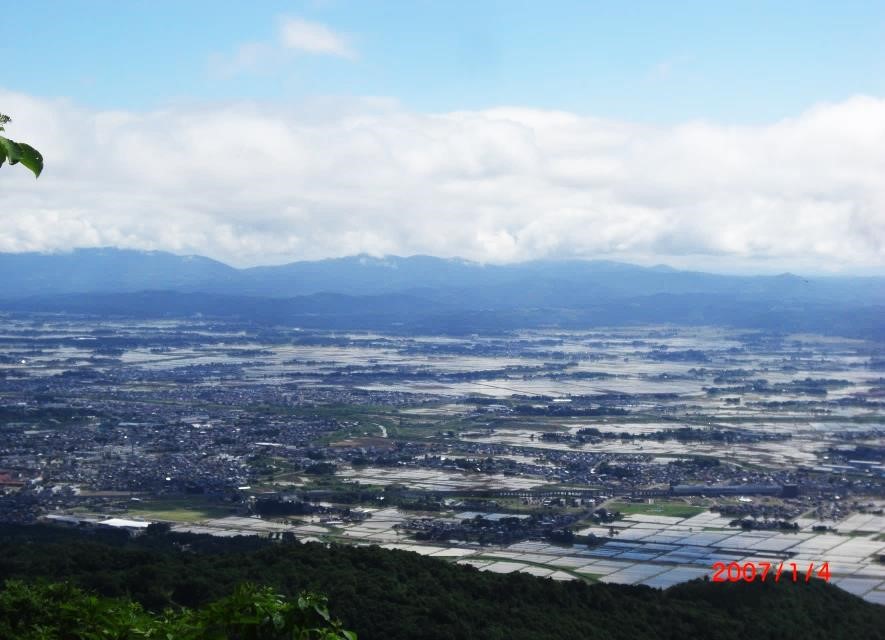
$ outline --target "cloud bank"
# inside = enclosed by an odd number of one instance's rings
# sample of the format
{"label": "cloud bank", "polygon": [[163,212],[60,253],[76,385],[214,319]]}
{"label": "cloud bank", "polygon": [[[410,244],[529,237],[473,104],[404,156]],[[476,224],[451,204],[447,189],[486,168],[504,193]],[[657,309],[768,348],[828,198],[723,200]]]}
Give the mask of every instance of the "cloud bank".
{"label": "cloud bank", "polygon": [[63,100],[47,100],[0,91],[1,110],[14,116],[8,135],[33,143],[46,157],[46,170],[38,182],[18,167],[0,169],[4,223],[0,228],[0,251],[56,250],[109,245],[208,255],[239,266],[366,253],[375,255],[423,253],[492,262],[568,257],[599,258],[738,271],[885,272],[885,100],[865,96],[812,108],[792,118],[762,126],[724,126],[701,122],[657,127],[551,111],[511,108],[437,114],[413,113],[392,101],[377,99],[317,101],[288,107],[253,103],[177,106],[146,113],[89,110]]}
{"label": "cloud bank", "polygon": [[324,25],[295,17],[283,18],[280,30],[281,41],[283,46],[287,48],[314,54],[329,55],[347,58],[354,58],[355,54],[345,37],[333,31]]}

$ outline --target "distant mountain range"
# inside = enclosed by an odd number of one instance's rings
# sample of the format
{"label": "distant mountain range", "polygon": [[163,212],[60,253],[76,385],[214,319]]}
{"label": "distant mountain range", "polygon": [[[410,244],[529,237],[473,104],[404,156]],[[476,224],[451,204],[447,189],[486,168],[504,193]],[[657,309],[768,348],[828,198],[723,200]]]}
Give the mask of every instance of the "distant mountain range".
{"label": "distant mountain range", "polygon": [[790,274],[771,276],[731,276],[601,261],[537,261],[506,265],[490,265],[424,256],[376,258],[361,256],[240,269],[201,256],[180,256],[164,252],[101,248],[53,254],[32,253],[0,254],[0,309],[120,315],[204,315],[234,317],[254,321],[340,327],[391,328],[456,332],[538,326],[582,326],[663,322],[726,325],[774,329],[821,331],[868,337],[885,337],[885,278],[805,278]]}

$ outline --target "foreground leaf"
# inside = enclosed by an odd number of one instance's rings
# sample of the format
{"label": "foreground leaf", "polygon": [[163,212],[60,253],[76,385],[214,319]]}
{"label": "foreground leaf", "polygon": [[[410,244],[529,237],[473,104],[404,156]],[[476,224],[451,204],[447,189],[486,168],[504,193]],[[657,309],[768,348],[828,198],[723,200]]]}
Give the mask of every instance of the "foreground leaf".
{"label": "foreground leaf", "polygon": [[7,160],[10,166],[20,163],[34,173],[35,177],[39,177],[43,169],[43,157],[36,149],[25,143],[18,143],[10,139],[0,136],[0,166]]}
{"label": "foreground leaf", "polygon": [[20,160],[21,164],[31,170],[37,178],[42,173],[43,167],[43,159],[42,154],[26,143],[17,143],[23,153]]}

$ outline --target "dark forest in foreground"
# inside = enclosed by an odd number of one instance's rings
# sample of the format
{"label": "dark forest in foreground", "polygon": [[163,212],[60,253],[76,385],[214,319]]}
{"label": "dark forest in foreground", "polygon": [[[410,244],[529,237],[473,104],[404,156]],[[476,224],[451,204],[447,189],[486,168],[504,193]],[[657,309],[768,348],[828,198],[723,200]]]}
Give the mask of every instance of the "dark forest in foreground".
{"label": "dark forest in foreground", "polygon": [[569,582],[560,583],[523,574],[496,575],[405,552],[368,547],[289,543],[275,544],[255,538],[218,539],[205,536],[150,534],[136,540],[114,532],[91,534],[39,526],[7,526],[0,527],[0,579],[67,581],[107,596],[129,596],[152,611],[175,605],[199,607],[230,594],[244,581],[270,586],[289,596],[307,590],[328,594],[331,613],[363,639],[432,638],[534,639],[553,638],[780,638],[872,639],[885,637],[885,609],[815,579],[809,584],[716,583],[700,581],[681,584],[662,591],[644,587]]}

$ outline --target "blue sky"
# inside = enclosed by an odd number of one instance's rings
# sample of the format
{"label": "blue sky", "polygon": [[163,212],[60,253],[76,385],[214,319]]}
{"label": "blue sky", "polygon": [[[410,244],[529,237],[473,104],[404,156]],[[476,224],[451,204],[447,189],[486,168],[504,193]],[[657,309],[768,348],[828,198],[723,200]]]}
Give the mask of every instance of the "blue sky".
{"label": "blue sky", "polygon": [[0,111],[14,116],[7,134],[34,144],[46,156],[46,168],[36,185],[26,171],[0,170],[6,215],[0,230],[0,251],[55,251],[88,246],[114,246],[202,254],[243,266],[358,254],[427,254],[500,263],[542,258],[592,258],[741,273],[885,273],[885,2],[569,2],[218,1],[29,0],[2,6]]}
{"label": "blue sky", "polygon": [[[100,108],[150,109],[171,102],[240,99],[280,100],[346,95],[394,97],[413,110],[433,112],[518,105],[650,122],[673,122],[697,118],[736,123],[761,122],[787,117],[816,102],[841,100],[856,94],[885,95],[885,6],[883,2],[528,2],[367,2],[332,0],[316,2],[145,1],[93,0],[87,2],[31,0],[3,5],[3,24],[14,26],[17,38],[3,38],[3,84],[8,88],[42,96],[63,96]],[[213,57],[231,56],[244,43],[273,42],[280,16],[296,16],[325,25],[348,39],[356,55],[352,60],[320,55],[278,55],[238,74],[213,72]]]}

